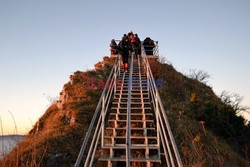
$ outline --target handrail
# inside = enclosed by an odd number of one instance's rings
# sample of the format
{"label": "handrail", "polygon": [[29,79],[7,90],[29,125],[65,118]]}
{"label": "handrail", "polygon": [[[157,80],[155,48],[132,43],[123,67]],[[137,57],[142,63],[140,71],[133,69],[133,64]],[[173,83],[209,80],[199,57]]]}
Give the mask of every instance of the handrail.
{"label": "handrail", "polygon": [[[116,79],[119,78],[121,65],[120,63],[121,55],[118,55],[115,60],[114,64],[109,75],[108,80],[112,82],[106,82],[105,87],[103,91],[85,137],[78,156],[74,166],[77,167],[81,166],[82,161],[84,167],[92,167],[99,140],[101,141],[101,146],[105,147],[104,143],[105,131],[105,123],[110,102],[116,91]],[[156,122],[157,142],[158,152],[160,153],[160,148],[162,146],[166,160],[167,166],[172,167],[176,166],[181,167],[183,166],[179,152],[177,147],[175,141],[171,128],[159,94],[151,69],[148,58],[145,52],[145,49],[143,45],[141,45],[141,56],[138,56],[138,67],[144,66],[147,82],[149,94],[150,98],[151,96]],[[133,62],[136,54],[132,52],[130,63],[129,77],[127,113],[126,141],[126,167],[130,167],[131,157],[131,149],[130,151],[131,143],[131,99],[133,83],[132,74],[133,76]],[[125,73],[123,73],[123,78],[125,77]],[[142,84],[140,81],[140,87]],[[159,153],[159,158],[161,158]],[[139,62],[142,60],[142,63]]]}
{"label": "handrail", "polygon": [[[96,123],[96,126],[92,141],[84,164],[85,167],[90,166],[92,166],[93,160],[93,156],[91,160],[89,164],[89,162],[90,156],[95,154],[97,144],[94,142],[99,140],[100,135],[101,131],[101,127],[103,129],[104,124],[103,123],[103,116],[105,119],[105,116],[107,112],[109,102],[114,91],[114,86],[116,83],[116,79],[120,72],[120,55],[118,55],[115,60],[115,62],[109,76],[107,81],[111,81],[111,84],[110,82],[106,82],[105,86],[98,104],[92,119],[90,125],[86,134],[82,145],[76,161],[74,167],[79,167],[83,158],[84,153],[89,142],[90,137],[93,132],[95,123]],[[96,122],[98,114],[99,116],[98,122],[97,120]]]}
{"label": "handrail", "polygon": [[130,153],[131,139],[130,141],[131,131],[131,113],[130,115],[131,111],[131,97],[133,84],[132,82],[133,66],[133,61],[134,53],[132,53],[131,58],[130,68],[129,75],[129,79],[128,96],[127,113],[127,125],[126,142],[126,167],[130,167],[130,157],[131,157]]}
{"label": "handrail", "polygon": [[[177,146],[171,129],[169,123],[167,116],[162,103],[161,99],[159,95],[158,89],[155,83],[155,82],[150,66],[150,65],[144,48],[142,44],[141,50],[143,63],[144,63],[144,68],[145,68],[148,81],[148,88],[150,92],[150,94],[153,100],[153,106],[155,111],[157,124],[157,135],[159,134],[161,143],[162,143],[163,148],[167,164],[167,166],[173,166],[178,165],[176,166],[181,167],[183,166]],[[159,127],[159,132],[158,130]]]}

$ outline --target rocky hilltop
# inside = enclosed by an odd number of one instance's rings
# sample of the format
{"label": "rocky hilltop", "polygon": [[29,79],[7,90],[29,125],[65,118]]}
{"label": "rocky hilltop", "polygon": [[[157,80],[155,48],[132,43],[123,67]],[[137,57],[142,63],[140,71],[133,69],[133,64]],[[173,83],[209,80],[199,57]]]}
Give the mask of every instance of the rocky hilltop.
{"label": "rocky hilltop", "polygon": [[[184,166],[249,166],[249,160],[248,149],[250,145],[249,137],[250,135],[250,126],[243,117],[237,115],[246,108],[240,106],[239,100],[224,92],[220,97],[216,96],[211,87],[207,85],[205,81],[207,74],[200,71],[196,72],[189,76],[184,75],[176,71],[172,65],[161,61],[151,60],[151,67],[155,78],[163,79],[163,86],[159,91],[163,102],[180,152],[182,157]],[[36,123],[25,138],[11,153],[7,155],[0,161],[0,165],[6,167],[21,166],[39,166],[50,167],[73,166],[78,154],[86,132],[100,97],[103,90],[93,85],[89,85],[88,81],[94,78],[95,82],[105,82],[114,62],[114,58],[105,57],[95,65],[95,69],[83,72],[79,71],[70,76],[70,81],[64,85],[60,94],[60,98],[51,105],[40,119]]]}

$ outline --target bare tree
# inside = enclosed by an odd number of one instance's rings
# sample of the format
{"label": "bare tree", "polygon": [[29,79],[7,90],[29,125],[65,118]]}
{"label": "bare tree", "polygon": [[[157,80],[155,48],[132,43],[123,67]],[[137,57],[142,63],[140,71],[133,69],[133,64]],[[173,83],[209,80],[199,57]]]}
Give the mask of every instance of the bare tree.
{"label": "bare tree", "polygon": [[59,97],[58,96],[54,97],[52,97],[48,95],[45,94],[45,93],[42,95],[46,96],[46,98],[50,103],[50,105],[54,104],[58,101]]}
{"label": "bare tree", "polygon": [[220,95],[221,96],[219,96],[223,103],[228,105],[232,106],[233,109],[237,114],[241,112],[249,112],[249,107],[245,106],[242,105],[242,102],[244,98],[238,94],[234,93],[229,93],[229,92],[224,90]]}
{"label": "bare tree", "polygon": [[187,75],[188,77],[199,81],[205,84],[207,83],[209,78],[210,78],[210,75],[206,72],[205,72],[201,70],[194,69],[190,70],[190,71],[188,75]]}

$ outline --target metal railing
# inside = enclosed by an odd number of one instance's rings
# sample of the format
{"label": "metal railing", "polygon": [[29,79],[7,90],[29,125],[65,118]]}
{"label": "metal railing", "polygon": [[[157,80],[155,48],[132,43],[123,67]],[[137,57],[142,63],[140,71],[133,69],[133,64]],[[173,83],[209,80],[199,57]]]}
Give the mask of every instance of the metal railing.
{"label": "metal railing", "polygon": [[[106,117],[108,109],[111,99],[115,93],[116,89],[116,81],[120,75],[121,65],[121,57],[119,54],[116,58],[108,79],[109,82],[106,82],[105,87],[103,91],[94,114],[85,137],[75,164],[74,166],[77,167],[81,166],[88,167],[92,167],[95,156],[96,151],[101,137],[101,147],[105,146],[104,144],[105,126]],[[145,52],[143,45],[141,47],[141,56],[138,56],[138,67],[142,66],[144,67],[147,80],[148,84],[147,84],[150,96],[151,97],[155,114],[157,135],[157,140],[158,152],[160,152],[160,145],[162,145],[167,166],[172,167],[176,166],[181,167],[183,166],[178,149],[177,148],[174,137],[171,130],[167,116],[165,111],[160,97],[158,91],[150,66],[149,62],[148,57]],[[126,167],[130,167],[131,157],[130,153],[131,141],[131,125],[130,127],[131,120],[130,116],[131,108],[131,94],[132,86],[133,60],[135,55],[133,53],[130,60],[131,61],[130,66],[128,98],[127,110],[126,151]],[[142,62],[140,65],[140,58]]]}
{"label": "metal railing", "polygon": [[[110,82],[106,82],[104,89],[101,96],[94,114],[82,145],[78,156],[74,166],[79,167],[83,161],[84,167],[87,167],[92,166],[95,155],[96,149],[101,135],[102,133],[102,142],[101,140],[102,147],[104,143],[103,138],[104,140],[103,134],[104,136],[105,122],[105,118],[111,98],[114,92],[116,84],[117,79],[120,74],[120,65],[121,67],[120,55],[118,55],[115,60],[114,64],[107,81],[109,81]],[[90,140],[89,140],[91,136],[92,136],[91,142]],[[88,151],[85,150],[87,150],[87,146],[89,146]],[[93,126],[96,125],[95,127]]]}
{"label": "metal railing", "polygon": [[126,139],[126,167],[130,167],[130,161],[131,155],[130,151],[131,141],[131,102],[132,86],[133,88],[132,81],[133,67],[134,53],[132,53],[131,58],[130,68],[129,75],[129,81],[128,92],[128,96],[127,113],[127,122]]}
{"label": "metal railing", "polygon": [[161,142],[163,148],[166,161],[168,167],[173,167],[177,165],[178,167],[182,167],[183,166],[177,146],[175,142],[175,140],[171,130],[167,116],[162,103],[161,99],[159,95],[158,88],[156,85],[150,66],[148,58],[145,52],[145,50],[143,46],[142,47],[142,52],[141,57],[142,55],[142,60],[146,74],[147,80],[147,84],[153,104],[153,107],[155,112],[157,127],[157,134],[158,142],[162,141]]}
{"label": "metal railing", "polygon": [[159,48],[158,41],[154,41],[155,45],[154,50],[153,49],[154,56],[160,57],[159,56]]}

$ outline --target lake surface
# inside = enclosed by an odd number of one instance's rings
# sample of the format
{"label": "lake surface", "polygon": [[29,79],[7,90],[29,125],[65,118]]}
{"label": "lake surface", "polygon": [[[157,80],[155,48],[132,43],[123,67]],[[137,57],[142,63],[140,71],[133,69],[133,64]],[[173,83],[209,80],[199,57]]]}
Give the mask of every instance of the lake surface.
{"label": "lake surface", "polygon": [[18,143],[22,141],[25,136],[21,135],[3,135],[5,136],[0,136],[0,159],[1,159],[3,155],[9,153]]}

